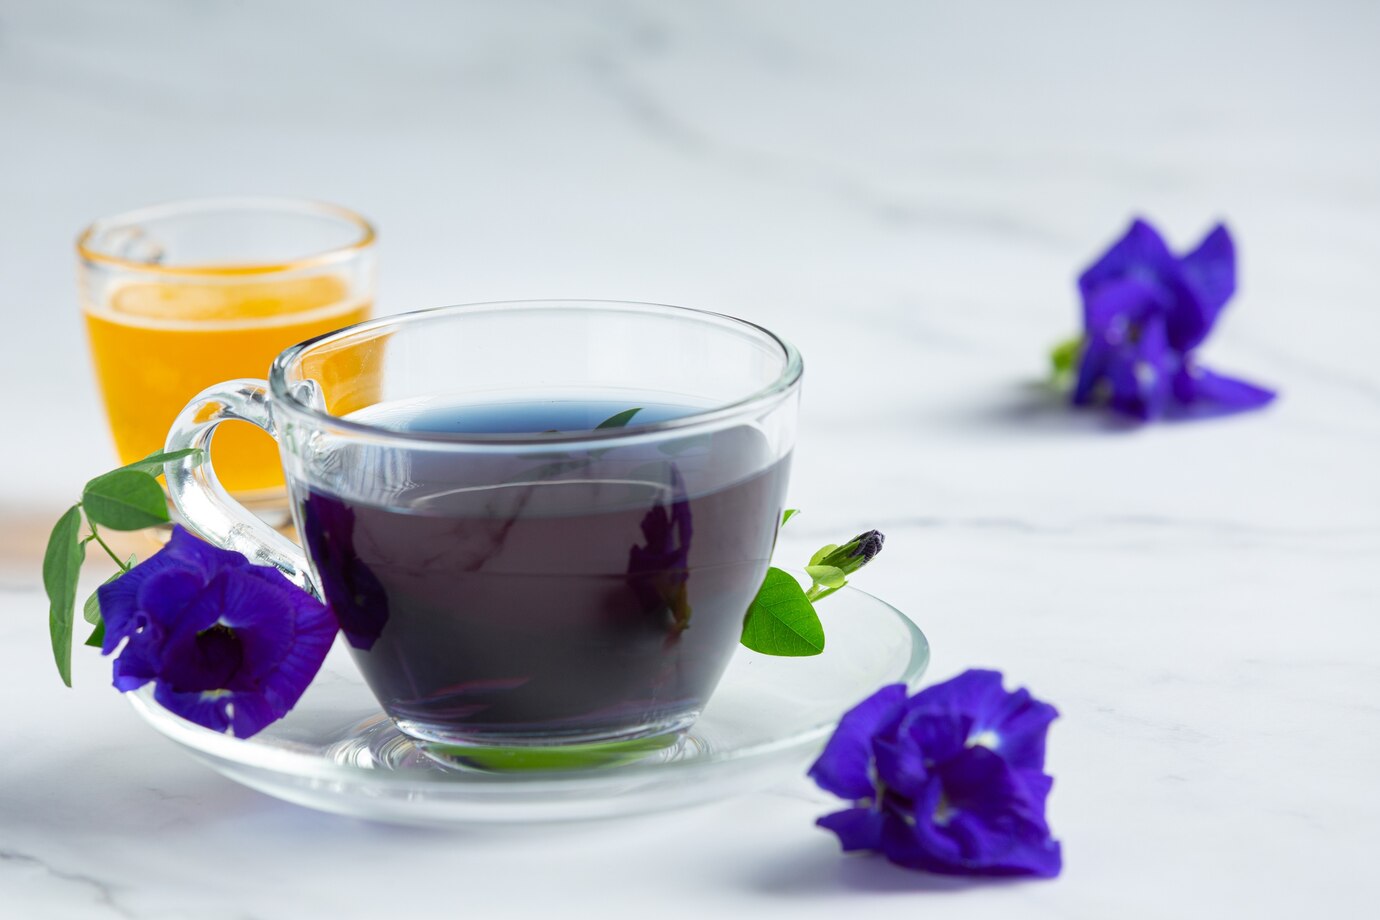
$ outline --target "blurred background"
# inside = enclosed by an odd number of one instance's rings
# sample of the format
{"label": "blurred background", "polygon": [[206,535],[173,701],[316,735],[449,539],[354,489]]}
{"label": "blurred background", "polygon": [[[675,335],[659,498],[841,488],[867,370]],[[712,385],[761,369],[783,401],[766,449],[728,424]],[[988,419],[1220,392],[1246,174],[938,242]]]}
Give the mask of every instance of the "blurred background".
{"label": "blurred background", "polygon": [[[1346,334],[1347,319],[1373,307],[1380,96],[1373,50],[1380,8],[1369,2],[940,3],[409,2],[38,2],[0,1],[0,298],[10,326],[0,343],[10,433],[61,445],[65,428],[102,426],[76,306],[72,239],[90,220],[152,202],[208,195],[285,195],[335,200],[373,217],[381,232],[380,313],[485,299],[560,296],[656,300],[730,312],[763,323],[797,341],[811,363],[805,421],[836,423],[852,437],[883,425],[954,423],[972,398],[999,412],[1005,405],[992,387],[1040,377],[1045,347],[1077,326],[1073,276],[1135,212],[1155,218],[1177,246],[1188,247],[1217,219],[1228,218],[1242,249],[1242,290],[1218,339],[1223,370],[1255,370],[1299,400],[1329,382],[1326,402],[1378,395],[1366,337]],[[56,450],[30,496],[78,480],[98,462]]]}
{"label": "blurred background", "polygon": [[[768,326],[798,344],[808,365],[791,503],[807,511],[782,540],[786,558],[875,525],[888,532],[887,554],[861,584],[912,614],[934,641],[936,679],[971,665],[998,665],[1065,711],[1053,744],[1054,830],[1070,843],[1067,878],[1018,896],[1065,903],[1049,915],[1101,917],[1183,892],[1183,917],[1341,906],[1371,870],[1380,760],[1374,709],[1380,540],[1380,371],[1374,357],[1380,296],[1380,5],[1368,0],[1097,2],[408,2],[0,0],[0,379],[5,395],[0,497],[6,585],[33,591],[46,528],[87,477],[114,463],[77,309],[73,239],[90,220],[153,202],[210,195],[285,195],[333,200],[368,215],[379,227],[379,313],[490,299],[588,297],[660,301],[732,313]],[[1154,220],[1181,252],[1226,219],[1240,248],[1240,288],[1203,357],[1209,366],[1281,389],[1280,402],[1261,413],[1208,423],[1129,428],[1067,409],[1043,385],[1048,347],[1079,329],[1075,277],[1138,213]],[[803,873],[833,879],[833,841],[806,836],[819,803],[763,796],[741,806],[745,833],[712,853],[679,852],[673,868],[775,899]],[[79,667],[85,713],[110,712],[112,746],[137,732],[94,658]],[[328,864],[370,841],[359,828],[330,839],[255,819]],[[452,841],[437,849],[440,872],[461,848],[501,886],[503,861],[532,851]],[[610,850],[580,847],[560,884],[597,887]],[[628,844],[630,897],[655,891],[667,872]],[[51,685],[39,608],[14,644]],[[93,827],[119,840],[120,818],[93,799],[81,817]],[[54,688],[33,726],[82,709]],[[391,839],[420,868],[434,840]],[[747,879],[762,854],[801,855],[808,855]],[[325,880],[286,897],[341,898]]]}

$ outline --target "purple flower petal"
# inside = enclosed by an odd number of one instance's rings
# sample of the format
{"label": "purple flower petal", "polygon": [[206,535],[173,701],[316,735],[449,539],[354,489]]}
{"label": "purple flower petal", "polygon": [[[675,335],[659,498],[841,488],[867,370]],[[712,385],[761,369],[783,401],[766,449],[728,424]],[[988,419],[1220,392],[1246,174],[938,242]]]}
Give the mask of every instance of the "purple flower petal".
{"label": "purple flower petal", "polygon": [[1274,397],[1270,390],[1192,370],[1193,350],[1206,339],[1236,288],[1236,252],[1227,227],[1218,224],[1189,254],[1176,259],[1154,227],[1137,219],[1123,237],[1078,278],[1084,316],[1084,348],[1071,398],[1074,405],[1104,404],[1116,412],[1142,420],[1191,415],[1216,415],[1260,407]]}
{"label": "purple flower petal", "polygon": [[243,691],[233,693],[230,706],[231,716],[231,725],[234,735],[239,738],[251,737],[273,722],[283,717],[287,711],[278,711],[264,696],[251,692]]}
{"label": "purple flower petal", "polygon": [[[1007,693],[1000,672],[973,670],[922,691],[903,704],[905,717],[896,721],[894,693],[880,706],[878,693],[849,714],[860,713],[831,743],[833,767],[841,768],[842,777],[811,773],[824,788],[845,787],[844,797],[870,804],[821,819],[820,825],[835,831],[848,849],[875,849],[900,866],[948,874],[1057,876],[1061,868],[1061,847],[1051,836],[1044,812],[1052,781],[1042,773],[1046,731],[1058,712],[1023,690]],[[868,790],[867,760],[856,751],[871,732],[876,784]]]}
{"label": "purple flower petal", "polygon": [[916,695],[907,706],[907,714],[897,732],[918,751],[923,753],[924,760],[932,763],[944,761],[962,752],[972,731],[973,714],[959,708],[946,706],[942,707],[933,705],[936,697],[932,696],[925,700],[921,700],[921,695]]}
{"label": "purple flower petal", "polygon": [[887,788],[905,796],[915,796],[921,793],[929,779],[929,774],[919,747],[893,735],[889,737],[879,736],[873,741],[873,755],[876,777]]}
{"label": "purple flower petal", "polygon": [[1144,278],[1128,277],[1110,280],[1089,293],[1085,303],[1085,331],[1088,338],[1112,347],[1120,346],[1132,340],[1139,325],[1148,319],[1163,315],[1164,288]]}
{"label": "purple flower petal", "polygon": [[1115,243],[1092,265],[1079,276],[1078,286],[1086,304],[1100,287],[1108,282],[1128,276],[1139,277],[1159,288],[1161,278],[1177,275],[1178,269],[1177,261],[1158,232],[1148,223],[1137,217],[1120,240]]}
{"label": "purple flower petal", "polygon": [[295,637],[295,617],[302,608],[300,601],[304,598],[316,607],[321,606],[302,591],[279,577],[275,579],[272,570],[260,567],[267,579],[252,571],[244,570],[220,576],[214,586],[215,603],[220,611],[219,622],[238,636],[245,652],[245,666],[237,673],[235,689],[261,686],[263,678],[275,669],[288,652]]}
{"label": "purple flower petal", "polygon": [[1176,349],[1186,352],[1200,344],[1212,330],[1218,316],[1236,290],[1236,259],[1234,243],[1226,226],[1218,224],[1203,240],[1196,249],[1180,260],[1183,281],[1188,290],[1194,309],[1178,311],[1169,317],[1169,335]]}
{"label": "purple flower petal", "polygon": [[142,641],[137,637],[127,643],[112,667],[112,682],[114,687],[121,692],[132,691],[157,678],[159,673],[159,644],[153,641]]}
{"label": "purple flower petal", "polygon": [[967,748],[963,753],[944,764],[940,774],[948,806],[954,816],[975,815],[990,821],[999,821],[1008,816],[1037,823],[1043,826],[1043,817],[1028,807],[1033,804],[1028,791],[1029,787],[999,754],[980,745]]}
{"label": "purple flower petal", "polygon": [[1075,386],[1071,395],[1071,400],[1074,405],[1087,406],[1097,401],[1099,394],[1099,387],[1107,379],[1114,350],[1100,341],[1088,340],[1085,345]]}
{"label": "purple flower petal", "polygon": [[887,814],[891,819],[883,825],[881,850],[888,860],[899,865],[922,870],[952,874],[950,867],[960,865],[961,855],[957,842],[945,833],[944,827],[949,819],[942,781],[936,776],[928,785],[923,795],[916,798],[913,803],[890,803]]}
{"label": "purple flower petal", "polygon": [[227,565],[234,566],[249,564],[241,554],[214,546],[199,538],[180,526],[175,526],[168,542],[163,549],[183,564],[198,568],[204,573],[208,582]]}
{"label": "purple flower petal", "polygon": [[974,735],[968,740],[971,745],[986,747],[997,753],[1013,768],[1042,771],[1044,767],[1047,732],[1050,725],[1059,715],[1055,707],[1035,699],[1023,688],[1008,696],[996,709],[978,718],[974,726]]}
{"label": "purple flower petal", "polygon": [[115,580],[104,584],[96,589],[105,629],[102,650],[102,655],[109,655],[127,638],[146,625],[148,618],[138,603],[139,592],[144,582],[155,576],[160,570],[139,565]]}
{"label": "purple flower petal", "polygon": [[1275,391],[1239,379],[1228,377],[1197,366],[1184,368],[1176,375],[1174,386],[1176,399],[1186,408],[1177,414],[1181,417],[1211,417],[1256,409],[1273,401],[1277,395]]}
{"label": "purple flower petal", "polygon": [[369,566],[364,563],[354,548],[355,512],[343,503],[313,492],[301,508],[304,518],[303,531],[310,557],[322,561],[316,568],[321,577],[325,597],[350,645],[355,648],[369,650],[380,636],[389,618],[388,592]]}
{"label": "purple flower petal", "polygon": [[846,713],[821,754],[809,771],[809,776],[822,788],[842,798],[855,801],[870,798],[875,792],[871,769],[873,736],[899,721],[906,699],[906,688],[899,683],[884,687]]}
{"label": "purple flower petal", "polygon": [[[1058,715],[1055,707],[1035,699],[1025,688],[1009,693],[1004,689],[1001,672],[972,669],[942,684],[933,686],[915,697],[910,707],[913,712],[925,711],[953,715],[961,713],[969,726],[961,747],[982,746],[996,752],[1014,768],[1043,770],[1045,754],[1045,739],[1049,726]],[[949,757],[960,752],[950,748]]]}
{"label": "purple flower petal", "polygon": [[1109,368],[1110,394],[1108,406],[1119,414],[1145,421],[1151,420],[1151,408],[1141,393],[1140,380],[1136,373],[1134,361],[1121,360],[1112,363]]}
{"label": "purple flower petal", "polygon": [[[103,617],[118,625],[126,642],[114,666],[114,683],[120,690],[130,690],[154,680],[156,699],[169,710],[218,732],[232,727],[238,737],[248,737],[291,710],[322,664],[338,627],[328,608],[290,583],[275,569],[252,565],[242,555],[208,546],[176,527],[172,541],[164,549],[106,587],[117,589],[101,595]],[[111,652],[120,640],[108,644]]]}
{"label": "purple flower petal", "polygon": [[1088,405],[1105,396],[1111,409],[1144,421],[1161,415],[1171,395],[1172,369],[1177,366],[1177,357],[1169,350],[1166,331],[1165,309],[1159,300],[1163,292],[1140,278],[1112,279],[1090,294],[1085,304],[1085,347],[1072,400],[1075,405]]}
{"label": "purple flower petal", "polygon": [[246,657],[243,641],[235,632],[217,624],[205,629],[186,628],[172,635],[160,649],[157,679],[174,692],[205,692],[230,689],[244,668]]}
{"label": "purple flower petal", "polygon": [[229,710],[232,694],[224,691],[198,692],[177,692],[161,681],[155,684],[155,700],[165,709],[189,721],[218,732],[225,732],[231,725]]}
{"label": "purple flower petal", "polygon": [[[138,608],[153,622],[163,629],[171,628],[185,618],[186,610],[205,589],[210,580],[202,570],[184,564],[178,560],[160,568],[139,585],[137,599]],[[209,619],[196,628],[205,628],[215,621],[215,612],[210,612]]]}
{"label": "purple flower petal", "polygon": [[[264,699],[276,714],[275,718],[283,716],[294,707],[321,667],[334,641],[337,631],[337,624],[329,609],[300,590],[289,602],[295,610],[290,620],[293,630],[292,636],[263,681],[260,690]],[[283,585],[296,590],[285,580]]]}
{"label": "purple flower petal", "polygon": [[1134,370],[1142,403],[1150,418],[1162,417],[1172,394],[1172,376],[1178,365],[1177,355],[1169,349],[1166,321],[1159,317],[1150,317],[1142,326],[1134,360]]}
{"label": "purple flower petal", "polygon": [[1042,821],[1046,807],[1047,799],[1052,789],[1053,783],[1053,778],[1039,770],[1027,769],[1015,769],[1013,774],[1025,788],[1025,793],[1033,811],[1039,815]]}
{"label": "purple flower petal", "polygon": [[817,819],[816,824],[836,834],[844,851],[871,850],[880,847],[884,817],[878,810],[859,807],[837,812]]}
{"label": "purple flower petal", "polygon": [[936,870],[964,874],[1001,875],[1029,874],[1050,877],[1058,872],[1060,855],[1058,843],[1052,840],[1043,817],[1043,798],[1036,802],[1024,780],[996,753],[977,746],[944,766],[942,782],[944,797],[933,815],[915,815],[915,821],[928,856],[941,866]]}

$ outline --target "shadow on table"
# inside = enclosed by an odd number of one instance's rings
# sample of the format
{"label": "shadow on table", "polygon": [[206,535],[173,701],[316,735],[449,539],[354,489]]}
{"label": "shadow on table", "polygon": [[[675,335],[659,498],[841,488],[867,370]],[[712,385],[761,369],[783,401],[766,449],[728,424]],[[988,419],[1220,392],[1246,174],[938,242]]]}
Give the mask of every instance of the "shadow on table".
{"label": "shadow on table", "polygon": [[1121,434],[1134,432],[1142,427],[1142,423],[1103,409],[1071,406],[1067,394],[1045,382],[1023,381],[977,393],[970,399],[946,407],[926,422],[966,433],[1019,435],[1023,434],[1068,436]]}
{"label": "shadow on table", "polygon": [[959,893],[973,889],[999,887],[1022,884],[1022,880],[1009,878],[971,878],[940,875],[909,870],[892,864],[877,854],[844,854],[831,842],[816,841],[807,847],[803,845],[794,853],[781,854],[773,860],[756,865],[752,874],[745,877],[745,885],[752,891],[774,897],[817,899],[821,897],[853,895],[859,892],[909,894],[923,893],[944,894]]}

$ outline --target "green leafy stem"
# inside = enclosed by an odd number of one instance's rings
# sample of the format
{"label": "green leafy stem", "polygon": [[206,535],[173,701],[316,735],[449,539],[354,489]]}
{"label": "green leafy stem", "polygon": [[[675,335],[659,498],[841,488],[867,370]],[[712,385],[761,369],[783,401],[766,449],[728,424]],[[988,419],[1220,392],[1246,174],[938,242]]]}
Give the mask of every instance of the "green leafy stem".
{"label": "green leafy stem", "polygon": [[[869,531],[842,545],[830,544],[817,551],[804,569],[812,580],[810,587],[805,589],[790,572],[774,567],[769,568],[762,586],[750,606],[745,617],[741,640],[743,645],[759,653],[777,656],[800,657],[819,655],[826,649],[824,629],[814,605],[844,587],[850,575],[868,563],[880,549],[884,537],[876,531]],[[789,508],[782,516],[783,525],[799,512]]]}
{"label": "green leafy stem", "polygon": [[[157,480],[165,463],[193,456],[199,463],[203,452],[195,447],[171,452],[159,452],[88,481],[79,500],[62,515],[50,534],[43,562],[43,582],[49,602],[49,623],[52,648],[59,674],[67,686],[71,686],[71,655],[74,627],[74,611],[78,584],[87,546],[94,543],[114,561],[118,569],[106,583],[129,571],[137,561],[133,555],[123,561],[102,536],[99,527],[114,531],[134,531],[169,522],[166,498]],[[85,645],[100,647],[105,636],[97,592],[93,592],[83,604],[83,618],[95,627]]]}
{"label": "green leafy stem", "polygon": [[1056,386],[1065,386],[1072,380],[1081,361],[1086,344],[1085,337],[1081,334],[1058,343],[1050,352],[1050,367],[1052,383]]}

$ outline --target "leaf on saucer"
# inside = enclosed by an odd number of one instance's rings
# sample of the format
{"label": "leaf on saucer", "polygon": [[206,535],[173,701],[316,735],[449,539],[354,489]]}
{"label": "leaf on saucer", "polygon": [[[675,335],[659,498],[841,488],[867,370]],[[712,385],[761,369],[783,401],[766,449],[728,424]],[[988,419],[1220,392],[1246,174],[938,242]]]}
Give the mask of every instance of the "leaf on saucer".
{"label": "leaf on saucer", "polygon": [[825,649],[825,638],[823,628],[812,604],[795,578],[783,570],[773,567],[768,570],[762,587],[748,610],[741,638],[742,644],[755,651],[768,655],[798,657],[818,655]]}

